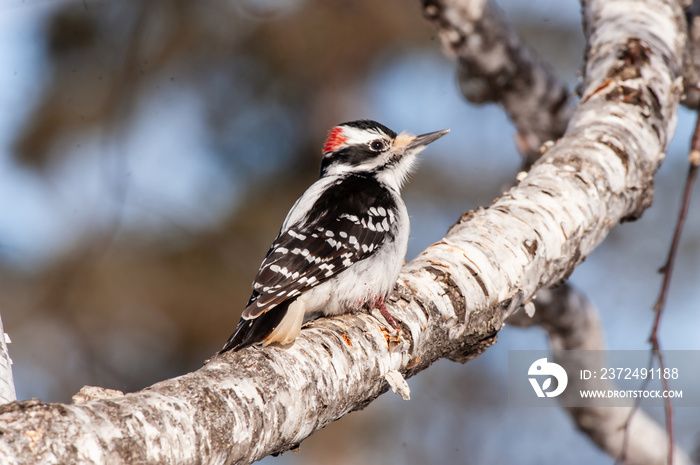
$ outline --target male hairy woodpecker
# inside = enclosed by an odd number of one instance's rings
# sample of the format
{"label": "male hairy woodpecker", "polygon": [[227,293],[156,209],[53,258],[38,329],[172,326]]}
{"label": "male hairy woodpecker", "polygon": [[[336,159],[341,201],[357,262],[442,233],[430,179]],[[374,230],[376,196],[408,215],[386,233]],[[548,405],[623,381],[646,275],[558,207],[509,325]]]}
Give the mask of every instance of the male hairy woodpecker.
{"label": "male hairy woodpecker", "polygon": [[398,134],[376,121],[362,120],[340,124],[331,130],[323,148],[320,177],[294,204],[262,263],[253,284],[253,292],[236,329],[221,351],[236,350],[260,342],[264,345],[272,343],[288,344],[297,337],[305,317],[318,314],[335,315],[366,305],[377,305],[394,327],[395,322],[386,311],[383,302],[395,284],[405,257],[410,226],[406,207],[399,193],[414,164],[416,155],[430,143],[447,134],[449,129],[417,136],[406,133]]}

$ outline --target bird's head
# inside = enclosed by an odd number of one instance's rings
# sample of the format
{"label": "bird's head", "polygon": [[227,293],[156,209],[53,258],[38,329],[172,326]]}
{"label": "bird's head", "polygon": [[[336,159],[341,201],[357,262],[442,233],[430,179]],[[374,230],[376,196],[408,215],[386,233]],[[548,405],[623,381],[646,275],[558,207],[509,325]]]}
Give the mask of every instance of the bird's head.
{"label": "bird's head", "polygon": [[321,176],[343,175],[352,173],[372,175],[399,191],[414,164],[415,156],[430,143],[447,134],[449,130],[438,131],[416,136],[408,133],[398,134],[380,123],[368,120],[341,123],[330,131],[323,147],[323,157],[321,165]]}

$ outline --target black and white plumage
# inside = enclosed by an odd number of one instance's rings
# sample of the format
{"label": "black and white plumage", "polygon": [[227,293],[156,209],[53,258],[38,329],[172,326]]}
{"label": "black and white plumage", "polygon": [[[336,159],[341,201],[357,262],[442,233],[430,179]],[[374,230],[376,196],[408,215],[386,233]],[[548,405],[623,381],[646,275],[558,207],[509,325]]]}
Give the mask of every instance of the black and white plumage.
{"label": "black and white plumage", "polygon": [[236,350],[258,342],[289,344],[298,335],[305,316],[317,314],[334,315],[368,304],[381,303],[392,289],[400,271],[405,256],[409,231],[409,217],[400,190],[413,166],[416,154],[450,130],[444,130],[418,136],[405,133],[399,135],[377,122],[362,120],[342,124],[332,129],[324,146],[320,177],[294,204],[261,265],[253,285],[253,292],[236,330],[221,351]]}

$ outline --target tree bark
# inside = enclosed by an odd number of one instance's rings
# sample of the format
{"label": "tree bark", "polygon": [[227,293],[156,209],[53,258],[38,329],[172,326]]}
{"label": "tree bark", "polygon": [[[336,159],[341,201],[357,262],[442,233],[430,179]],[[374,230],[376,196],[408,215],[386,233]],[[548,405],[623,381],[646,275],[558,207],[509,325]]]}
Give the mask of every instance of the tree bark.
{"label": "tree bark", "polygon": [[474,103],[494,102],[501,104],[512,120],[517,129],[516,145],[524,158],[524,164],[527,169],[540,157],[539,147],[546,142],[561,136],[564,132],[574,109],[574,103],[565,85],[532,53],[520,41],[515,33],[504,20],[496,5],[488,0],[423,0],[424,14],[437,28],[445,53],[457,58],[459,86],[465,98]]}
{"label": "tree bark", "polygon": [[9,337],[4,331],[2,321],[0,318],[0,404],[14,401],[17,399],[14,384],[12,370],[12,361],[9,354],[9,350],[7,344],[10,342]]}
{"label": "tree bark", "polygon": [[684,92],[681,104],[693,110],[698,110],[700,107],[700,1],[689,1],[683,2],[689,5],[686,11],[688,19],[688,30],[687,51],[685,59],[683,76],[684,80]]}
{"label": "tree bark", "polygon": [[[602,450],[626,465],[667,465],[668,438],[666,431],[660,426],[642,409],[630,407],[568,407],[567,410],[578,428],[585,434]],[[537,311],[532,318],[521,312],[508,319],[508,324],[524,327],[539,325],[548,333],[552,350],[580,350],[601,351],[606,349],[598,312],[592,304],[575,289],[567,285],[563,285],[555,289],[539,292],[536,304]],[[674,445],[674,465],[691,465],[692,461],[678,445]],[[590,383],[586,384],[579,379],[572,377],[567,388],[576,391],[593,388]],[[595,380],[595,389],[606,390],[615,388],[613,382],[606,380]],[[599,365],[593,366],[593,357],[580,361],[591,366],[582,365],[581,369],[597,370]]]}
{"label": "tree bark", "polygon": [[407,388],[399,374],[409,378],[443,356],[466,362],[493,344],[505,318],[532,299],[536,292],[563,281],[620,221],[637,218],[652,201],[654,172],[660,166],[674,127],[681,86],[680,76],[686,33],[683,12],[676,2],[629,0],[589,0],[584,3],[585,29],[589,44],[583,96],[564,135],[514,187],[488,208],[466,213],[443,238],[405,266],[387,307],[404,329],[394,336],[377,312],[346,315],[310,323],[291,347],[256,347],[214,358],[198,371],[160,383],[136,393],[74,405],[16,402],[0,407],[0,457],[4,463],[246,463],[293,448],[312,433],[349,412],[363,408],[392,385],[406,396]]}
{"label": "tree bark", "polygon": [[[436,25],[446,55],[457,57],[459,68],[458,79],[464,96],[473,103],[491,101],[500,104],[507,111],[518,131],[518,147],[525,157],[524,165],[526,169],[540,157],[539,147],[544,142],[555,140],[563,135],[574,105],[568,99],[566,87],[518,39],[515,33],[502,18],[496,6],[488,0],[456,1],[442,1],[424,0],[425,15]],[[604,451],[616,459],[625,456],[625,464],[665,464],[668,439],[664,430],[641,410],[637,411],[626,430],[625,426],[633,408],[573,408],[567,409],[578,428]],[[605,350],[597,310],[573,288],[565,285],[553,290],[543,290],[537,294],[537,313],[533,319],[520,312],[507,322],[524,326],[539,324],[546,329],[553,349],[573,349]],[[684,105],[692,105],[697,96],[697,48],[695,39],[698,34],[696,11],[691,7],[685,11],[689,16],[689,36],[684,68]],[[678,463],[690,463],[687,455],[676,446],[675,456]]]}

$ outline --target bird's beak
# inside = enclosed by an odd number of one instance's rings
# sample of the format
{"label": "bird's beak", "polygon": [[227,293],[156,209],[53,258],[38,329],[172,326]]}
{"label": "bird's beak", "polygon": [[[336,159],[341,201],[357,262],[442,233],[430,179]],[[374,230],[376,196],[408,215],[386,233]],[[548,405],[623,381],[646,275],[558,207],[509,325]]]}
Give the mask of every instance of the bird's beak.
{"label": "bird's beak", "polygon": [[422,148],[442,137],[451,131],[448,129],[444,129],[446,130],[437,131],[429,133],[416,136],[406,147],[408,151]]}

